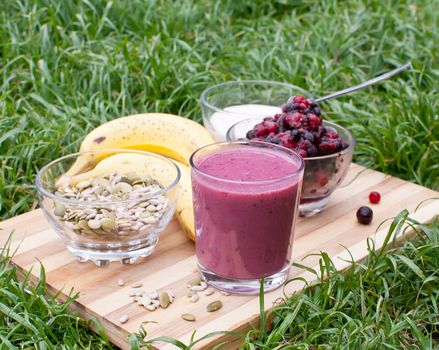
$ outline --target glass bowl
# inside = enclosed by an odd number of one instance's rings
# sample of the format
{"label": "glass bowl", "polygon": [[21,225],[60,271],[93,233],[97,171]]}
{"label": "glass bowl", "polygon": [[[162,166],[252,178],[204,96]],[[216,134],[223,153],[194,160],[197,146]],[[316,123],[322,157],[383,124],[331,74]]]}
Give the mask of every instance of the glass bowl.
{"label": "glass bowl", "polygon": [[[349,169],[355,144],[355,139],[351,132],[345,128],[337,124],[331,122],[323,121],[323,126],[335,129],[342,139],[348,143],[348,147],[340,152],[323,156],[304,158],[305,166],[303,182],[299,207],[299,215],[303,217],[311,216],[318,213],[323,210],[330,200],[330,196],[333,192],[341,183],[345,177]],[[226,135],[227,141],[246,140],[246,133],[262,120],[261,118],[250,118],[239,122],[234,125],[227,131]]]}
{"label": "glass bowl", "polygon": [[240,121],[252,117],[257,117],[261,118],[268,115],[272,115],[280,112],[280,106],[288,100],[293,95],[303,95],[311,98],[309,93],[299,87],[285,83],[272,81],[256,80],[244,80],[242,81],[230,81],[209,87],[201,95],[200,102],[201,100],[203,122],[205,127],[217,141],[225,141],[227,131],[231,126]]}
{"label": "glass bowl", "polygon": [[[114,261],[120,261],[125,264],[132,264],[140,257],[146,257],[153,252],[158,242],[160,234],[170,222],[175,210],[180,172],[179,168],[171,160],[151,152],[123,149],[107,149],[98,151],[74,153],[55,160],[43,167],[37,174],[36,181],[39,203],[50,224],[63,239],[69,251],[81,262],[90,260],[100,267]],[[81,170],[72,172],[79,163]]]}

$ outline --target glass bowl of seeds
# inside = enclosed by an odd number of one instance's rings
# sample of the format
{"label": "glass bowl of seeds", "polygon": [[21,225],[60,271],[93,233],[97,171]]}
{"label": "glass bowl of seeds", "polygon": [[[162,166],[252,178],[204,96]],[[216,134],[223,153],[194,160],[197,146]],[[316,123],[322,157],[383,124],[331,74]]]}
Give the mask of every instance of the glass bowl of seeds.
{"label": "glass bowl of seeds", "polygon": [[52,226],[65,242],[68,249],[81,263],[90,260],[100,267],[115,261],[120,261],[125,264],[132,264],[140,257],[146,257],[153,252],[158,242],[160,234],[166,227],[174,214],[178,192],[178,185],[180,178],[180,171],[177,165],[166,157],[146,151],[123,149],[107,149],[96,151],[75,153],[56,159],[42,168],[37,174],[36,181],[39,203],[45,215]]}

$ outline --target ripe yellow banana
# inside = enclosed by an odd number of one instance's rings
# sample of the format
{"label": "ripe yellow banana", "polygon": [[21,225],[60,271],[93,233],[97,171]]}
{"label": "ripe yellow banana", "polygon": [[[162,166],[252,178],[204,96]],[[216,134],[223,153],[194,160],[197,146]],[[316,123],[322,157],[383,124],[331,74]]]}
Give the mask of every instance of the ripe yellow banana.
{"label": "ripe yellow banana", "polygon": [[[103,124],[92,131],[86,136],[81,145],[80,152],[91,151],[98,151],[107,148],[125,148],[143,150],[161,154],[185,164],[189,164],[189,157],[195,150],[201,147],[214,142],[213,138],[203,126],[192,120],[175,115],[158,113],[145,113],[118,118]],[[72,176],[90,169],[98,162],[106,156],[101,154],[97,156],[90,155],[86,156],[80,156],[66,174]]]}
{"label": "ripe yellow banana", "polygon": [[[175,177],[175,172],[172,166],[157,157],[133,153],[119,153],[110,156],[102,160],[91,170],[68,178],[64,178],[64,181],[68,180],[71,184],[75,184],[90,178],[107,175],[116,171],[122,174],[132,172],[147,174],[155,179],[165,186],[171,183]],[[188,166],[179,162],[174,161],[180,170],[181,176],[178,186],[178,195],[176,203],[176,216],[189,238],[195,241],[194,229],[193,206],[191,184],[190,170]]]}

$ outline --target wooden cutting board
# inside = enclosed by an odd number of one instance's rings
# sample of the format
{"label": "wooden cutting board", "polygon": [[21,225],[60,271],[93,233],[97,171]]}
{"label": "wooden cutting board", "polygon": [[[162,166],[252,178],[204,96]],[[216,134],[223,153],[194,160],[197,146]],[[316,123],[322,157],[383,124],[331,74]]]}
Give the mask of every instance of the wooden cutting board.
{"label": "wooden cutting board", "polygon": [[[33,278],[38,278],[41,261],[46,270],[48,287],[53,291],[62,290],[67,295],[72,288],[81,295],[74,305],[85,318],[96,317],[102,324],[112,342],[124,349],[129,349],[127,337],[138,330],[143,321],[156,321],[145,325],[149,338],[165,335],[187,343],[196,329],[198,338],[212,331],[231,330],[245,331],[258,322],[258,296],[225,296],[218,292],[210,296],[202,295],[198,303],[191,303],[186,296],[187,290],[186,283],[197,275],[194,244],[186,238],[175,219],[161,236],[156,252],[130,266],[114,263],[109,266],[98,268],[92,262],[80,263],[65,249],[63,242],[50,227],[40,210],[35,210],[0,223],[0,246],[3,246],[12,231],[11,251],[17,250],[12,260],[22,271],[31,271]],[[367,254],[366,238],[372,236],[376,241],[377,249],[382,243],[390,224],[389,220],[377,230],[380,223],[406,208],[412,212],[411,216],[421,222],[428,222],[439,213],[439,200],[426,201],[417,211],[413,212],[418,204],[429,198],[439,197],[438,192],[352,164],[349,174],[343,185],[333,194],[331,202],[325,211],[313,217],[298,220],[296,228],[293,250],[293,261],[299,261],[308,254],[323,251],[328,252],[339,269],[345,268],[350,259],[345,247],[349,249],[356,260],[361,259]],[[143,282],[143,290],[161,289],[172,290],[177,298],[167,309],[161,309],[151,312],[131,301],[128,295],[132,284],[139,281]],[[365,226],[358,224],[355,216],[356,208],[368,204],[368,193],[373,190],[380,192],[382,196],[380,204],[371,206],[374,211],[374,219],[371,225]],[[266,294],[266,309],[272,308],[273,303],[284,294],[283,287]],[[223,300],[224,308],[214,313],[206,313],[206,304],[217,299]],[[211,349],[213,345],[230,338],[224,336],[209,339],[199,346],[203,349]],[[298,269],[291,269],[291,277],[302,276],[311,281],[314,277]],[[303,287],[303,283],[289,283],[284,292],[290,293]],[[196,322],[188,322],[181,319],[181,313],[191,313],[197,317]],[[315,267],[319,257],[310,257],[300,263]],[[122,314],[130,315],[130,321],[123,325],[118,322]],[[125,279],[125,286],[120,287],[116,284],[119,278]],[[159,349],[172,349],[170,345],[156,344]],[[236,348],[238,344],[232,343],[228,348]]]}

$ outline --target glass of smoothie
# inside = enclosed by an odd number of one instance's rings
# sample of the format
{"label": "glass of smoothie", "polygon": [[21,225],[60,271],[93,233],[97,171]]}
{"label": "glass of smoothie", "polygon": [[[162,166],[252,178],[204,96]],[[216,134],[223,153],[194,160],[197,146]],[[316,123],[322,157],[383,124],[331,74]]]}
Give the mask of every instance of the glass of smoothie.
{"label": "glass of smoothie", "polygon": [[199,149],[190,157],[194,206],[196,241],[196,250],[198,265],[202,278],[210,285],[224,291],[245,294],[258,294],[260,286],[260,279],[264,277],[264,290],[269,291],[282,285],[287,279],[290,265],[295,224],[302,182],[304,165],[303,159],[293,151],[277,145],[261,142],[241,141],[212,144]]}
{"label": "glass of smoothie", "polygon": [[206,128],[212,135],[216,141],[225,141],[227,131],[231,126],[240,121],[252,117],[262,118],[268,115],[273,115],[281,112],[280,106],[292,96],[297,94],[309,96],[309,93],[299,87],[289,84],[280,82],[261,80],[243,80],[241,81],[228,81],[209,87],[203,92],[200,99],[202,110],[203,123]]}

